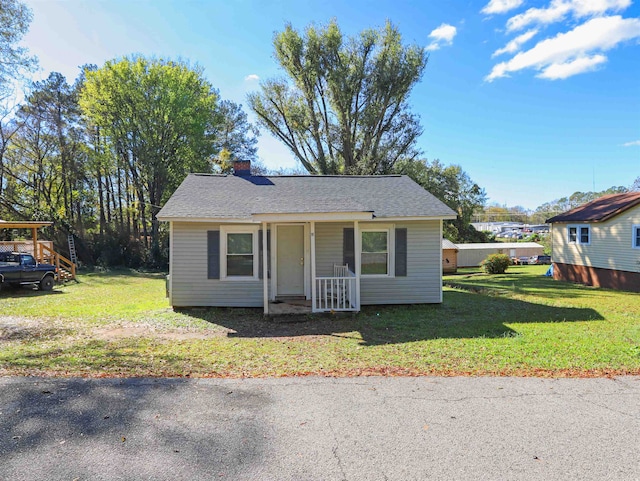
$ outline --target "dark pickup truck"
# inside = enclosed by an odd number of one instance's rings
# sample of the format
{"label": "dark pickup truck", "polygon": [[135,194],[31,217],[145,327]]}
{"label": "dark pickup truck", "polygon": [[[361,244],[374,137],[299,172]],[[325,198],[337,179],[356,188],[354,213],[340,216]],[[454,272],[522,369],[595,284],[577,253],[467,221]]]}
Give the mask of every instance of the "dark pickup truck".
{"label": "dark pickup truck", "polygon": [[0,289],[5,283],[12,286],[27,285],[37,285],[40,290],[48,291],[54,287],[56,270],[55,266],[48,264],[39,264],[32,255],[28,254],[12,252],[4,252],[0,254]]}

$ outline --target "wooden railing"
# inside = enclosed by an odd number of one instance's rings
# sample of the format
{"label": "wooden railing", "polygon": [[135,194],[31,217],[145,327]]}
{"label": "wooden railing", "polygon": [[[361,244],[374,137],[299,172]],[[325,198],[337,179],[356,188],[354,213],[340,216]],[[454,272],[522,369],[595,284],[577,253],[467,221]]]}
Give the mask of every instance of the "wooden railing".
{"label": "wooden railing", "polygon": [[[34,252],[34,246],[33,241],[29,240],[23,240],[21,241],[0,241],[0,252],[14,252],[27,253],[32,254],[36,259],[39,255],[43,246],[53,249],[53,241],[37,241],[39,252]],[[42,259],[38,259],[40,261]]]}
{"label": "wooden railing", "polygon": [[313,312],[350,311],[359,311],[358,298],[356,288],[356,276],[349,272],[346,277],[316,277],[315,282],[316,282],[315,297],[312,301]]}
{"label": "wooden railing", "polygon": [[45,245],[40,245],[41,252],[39,258],[40,258],[56,266],[57,276],[58,281],[71,279],[76,280],[76,264],[60,254],[56,252],[51,248]]}

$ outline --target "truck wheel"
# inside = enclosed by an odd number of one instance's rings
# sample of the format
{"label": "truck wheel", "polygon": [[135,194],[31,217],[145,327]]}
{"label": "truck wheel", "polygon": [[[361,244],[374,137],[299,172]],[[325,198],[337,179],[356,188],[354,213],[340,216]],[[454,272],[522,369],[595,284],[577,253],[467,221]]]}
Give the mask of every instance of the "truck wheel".
{"label": "truck wheel", "polygon": [[48,275],[49,276],[45,276],[40,282],[39,285],[39,289],[43,291],[51,291],[54,285],[54,280],[52,276]]}

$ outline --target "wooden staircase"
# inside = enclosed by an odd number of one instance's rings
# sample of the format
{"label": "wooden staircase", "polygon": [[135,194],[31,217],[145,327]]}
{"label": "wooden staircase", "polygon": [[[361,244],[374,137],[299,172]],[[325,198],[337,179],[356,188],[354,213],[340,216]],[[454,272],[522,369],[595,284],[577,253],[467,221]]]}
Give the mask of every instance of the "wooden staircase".
{"label": "wooden staircase", "polygon": [[[39,259],[56,266],[57,274],[57,282],[64,282],[70,280],[76,280],[76,270],[77,268],[76,263],[56,252],[53,249],[46,245],[40,245],[40,254]],[[75,255],[75,248],[73,253]]]}

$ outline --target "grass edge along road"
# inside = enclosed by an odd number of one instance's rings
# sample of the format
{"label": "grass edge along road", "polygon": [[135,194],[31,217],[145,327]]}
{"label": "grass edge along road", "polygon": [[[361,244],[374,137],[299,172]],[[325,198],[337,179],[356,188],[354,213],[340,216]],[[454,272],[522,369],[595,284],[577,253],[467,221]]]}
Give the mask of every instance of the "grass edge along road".
{"label": "grass edge along road", "polygon": [[309,316],[285,321],[263,320],[261,309],[198,308],[173,311],[164,296],[164,276],[131,272],[92,273],[80,276],[80,283],[61,286],[49,294],[24,289],[0,291],[0,375],[77,376],[102,377],[106,376],[239,377],[318,375],[344,376],[361,375],[454,375],[595,376],[640,374],[640,295],[563,283],[542,276],[547,266],[511,266],[505,275],[489,276],[470,270],[445,278],[444,303],[440,305],[386,306],[365,306],[359,315]]}

